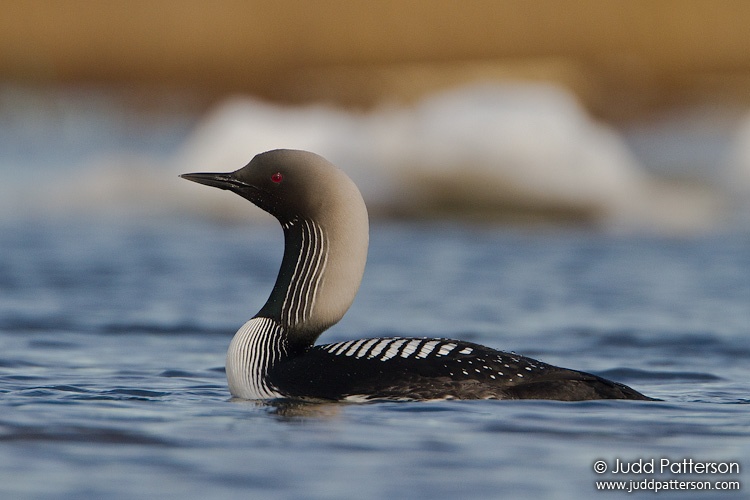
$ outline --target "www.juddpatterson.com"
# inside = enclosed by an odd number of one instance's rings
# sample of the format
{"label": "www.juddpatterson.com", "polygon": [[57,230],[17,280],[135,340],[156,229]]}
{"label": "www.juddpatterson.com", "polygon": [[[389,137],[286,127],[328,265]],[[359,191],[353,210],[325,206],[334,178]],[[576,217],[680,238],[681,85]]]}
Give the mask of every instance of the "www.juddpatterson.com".
{"label": "www.juddpatterson.com", "polygon": [[[731,480],[728,476],[740,474],[740,463],[731,461],[703,461],[686,458],[676,460],[669,458],[659,458],[639,459],[627,461],[617,458],[611,461],[597,460],[593,463],[593,469],[595,473],[600,474],[608,473],[612,475],[624,476],[629,475],[656,475],[663,474],[671,476],[680,476],[689,475],[691,480],[681,477],[679,479],[651,477],[621,480],[595,481],[596,490],[611,490],[624,491],[630,493],[634,491],[647,491],[656,492],[664,490],[739,490],[741,486],[739,481]],[[710,477],[713,480],[696,480]]]}

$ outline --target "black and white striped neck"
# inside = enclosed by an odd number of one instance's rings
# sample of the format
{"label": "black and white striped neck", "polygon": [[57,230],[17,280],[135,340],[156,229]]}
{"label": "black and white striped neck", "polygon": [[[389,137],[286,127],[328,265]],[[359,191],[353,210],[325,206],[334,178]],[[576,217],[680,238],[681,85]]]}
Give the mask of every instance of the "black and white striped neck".
{"label": "black and white striped neck", "polygon": [[331,324],[331,318],[324,317],[317,308],[318,300],[323,292],[323,286],[330,253],[330,240],[326,230],[317,222],[311,219],[297,217],[282,224],[285,242],[285,250],[277,280],[267,301],[256,316],[265,317],[273,320],[297,341],[304,344],[310,344]]}
{"label": "black and white striped neck", "polygon": [[329,239],[320,224],[310,219],[297,217],[281,224],[284,231],[285,250],[277,280],[267,301],[255,317],[246,323],[236,334],[228,350],[226,368],[230,390],[233,395],[245,399],[266,399],[282,396],[266,382],[269,368],[283,359],[291,352],[300,352],[313,343],[320,333],[328,327],[326,320],[320,317],[316,306],[323,284],[330,251]]}

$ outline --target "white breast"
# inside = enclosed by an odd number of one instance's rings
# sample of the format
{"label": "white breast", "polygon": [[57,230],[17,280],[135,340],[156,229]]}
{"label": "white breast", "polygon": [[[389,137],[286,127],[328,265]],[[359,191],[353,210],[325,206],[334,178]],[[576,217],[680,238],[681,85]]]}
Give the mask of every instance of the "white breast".
{"label": "white breast", "polygon": [[227,352],[226,367],[226,373],[230,393],[235,397],[245,399],[268,399],[284,396],[267,383],[267,374],[270,366],[282,359],[286,354],[282,342],[283,333],[280,326],[271,319],[258,317],[250,320],[243,325],[234,336]]}

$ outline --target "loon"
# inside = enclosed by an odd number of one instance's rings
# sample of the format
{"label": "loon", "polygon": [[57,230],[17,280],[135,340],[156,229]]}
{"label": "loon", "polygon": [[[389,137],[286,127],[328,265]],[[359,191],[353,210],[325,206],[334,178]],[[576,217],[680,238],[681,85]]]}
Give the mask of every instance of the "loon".
{"label": "loon", "polygon": [[513,353],[503,352],[471,342],[439,338],[365,338],[321,345],[313,345],[322,333],[341,319],[352,303],[360,285],[366,262],[369,238],[368,213],[360,192],[349,177],[321,156],[307,151],[278,149],[256,155],[245,167],[230,173],[192,173],[179,176],[190,181],[234,192],[274,216],[283,227],[285,246],[281,266],[270,296],[258,313],[238,330],[228,347],[225,372],[232,397],[249,400],[292,399],[319,401],[342,401],[482,399],[545,399],[571,401],[602,399],[652,400],[627,386],[587,373],[557,367]]}

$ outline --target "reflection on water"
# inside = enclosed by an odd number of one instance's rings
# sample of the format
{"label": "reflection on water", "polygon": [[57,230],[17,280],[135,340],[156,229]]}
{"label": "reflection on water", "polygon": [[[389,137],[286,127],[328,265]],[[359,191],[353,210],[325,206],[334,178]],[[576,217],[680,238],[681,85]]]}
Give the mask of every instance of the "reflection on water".
{"label": "reflection on water", "polygon": [[341,416],[341,407],[346,403],[301,401],[285,400],[279,400],[255,404],[267,407],[270,411],[270,413],[288,420],[294,420],[311,418],[320,419],[333,419]]}

